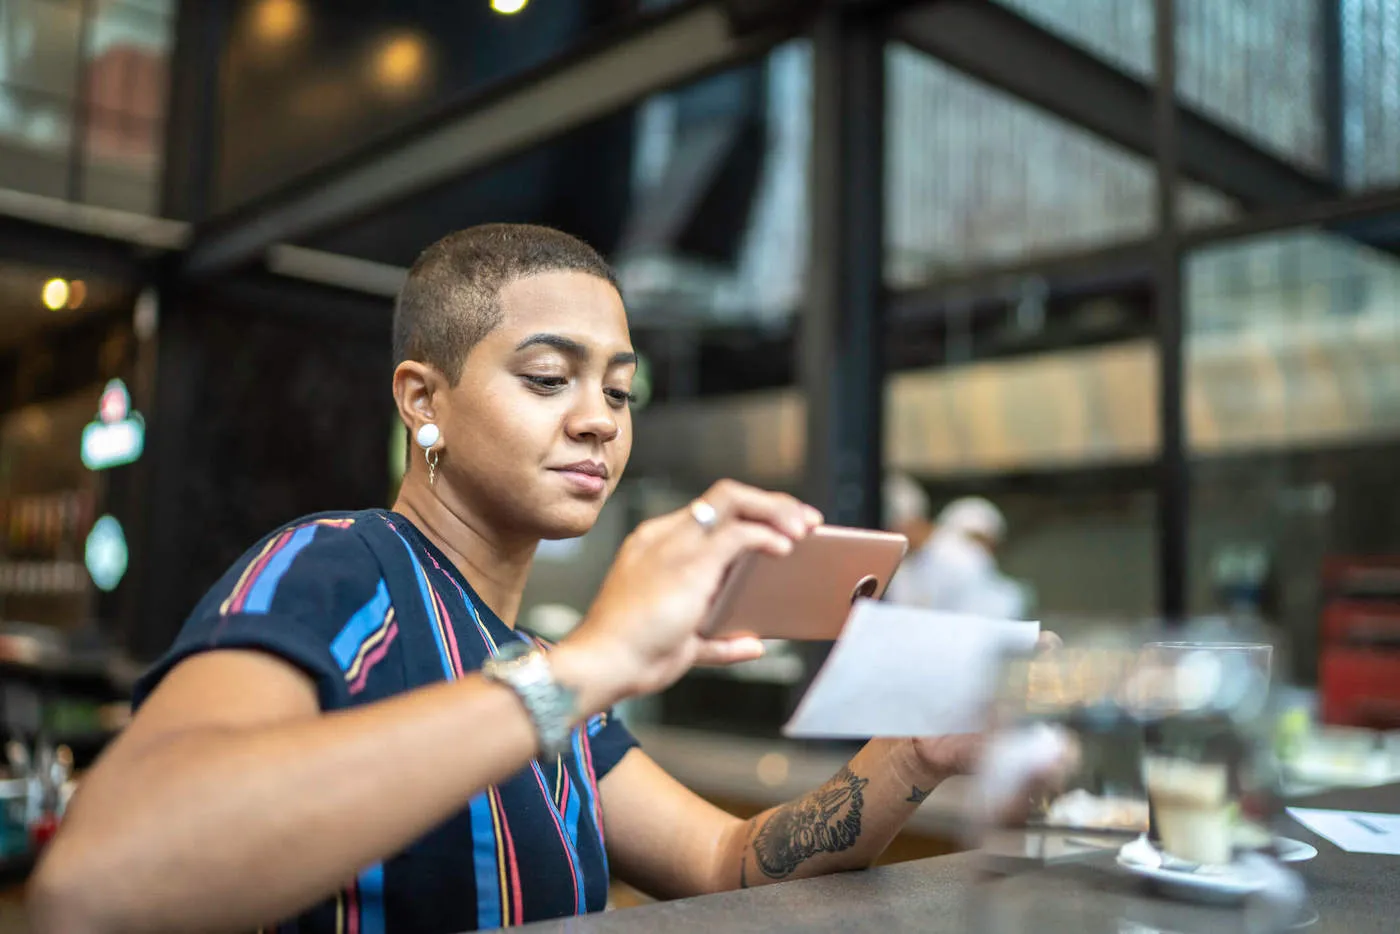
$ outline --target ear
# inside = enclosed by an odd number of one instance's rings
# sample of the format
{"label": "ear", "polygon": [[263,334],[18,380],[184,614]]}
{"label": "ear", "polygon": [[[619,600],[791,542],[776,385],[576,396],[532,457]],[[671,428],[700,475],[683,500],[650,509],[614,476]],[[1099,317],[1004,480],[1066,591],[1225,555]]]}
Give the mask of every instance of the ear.
{"label": "ear", "polygon": [[401,420],[407,427],[412,435],[425,423],[438,421],[436,402],[439,393],[447,387],[445,381],[435,367],[416,361],[404,361],[396,367],[393,377],[392,389]]}

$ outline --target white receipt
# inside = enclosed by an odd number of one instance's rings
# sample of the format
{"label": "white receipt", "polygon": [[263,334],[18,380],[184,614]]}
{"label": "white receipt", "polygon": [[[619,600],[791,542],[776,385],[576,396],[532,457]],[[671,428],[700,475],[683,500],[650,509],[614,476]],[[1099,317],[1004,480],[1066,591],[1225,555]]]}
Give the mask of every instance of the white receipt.
{"label": "white receipt", "polygon": [[918,736],[973,732],[984,727],[986,708],[994,693],[999,661],[1005,652],[1032,652],[1038,639],[1040,623],[992,620],[869,601],[859,601],[826,661],[783,732],[792,737],[829,738],[866,738],[880,736]]}
{"label": "white receipt", "polygon": [[1349,852],[1390,855],[1400,855],[1400,815],[1379,813],[1289,807],[1286,812],[1304,826]]}

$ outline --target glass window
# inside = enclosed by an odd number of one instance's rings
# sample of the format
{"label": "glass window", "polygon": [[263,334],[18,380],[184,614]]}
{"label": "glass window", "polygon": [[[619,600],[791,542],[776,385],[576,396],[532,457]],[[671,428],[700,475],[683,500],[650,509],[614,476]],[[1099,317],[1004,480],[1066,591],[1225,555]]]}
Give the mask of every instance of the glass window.
{"label": "glass window", "polygon": [[1186,369],[1188,436],[1193,475],[1190,604],[1199,613],[1245,608],[1281,625],[1293,642],[1300,677],[1311,678],[1323,592],[1320,572],[1327,557],[1392,555],[1400,545],[1400,500],[1392,477],[1400,450],[1400,262],[1392,254],[1322,230],[1301,230],[1210,246],[1193,255],[1186,266],[1188,319]]}
{"label": "glass window", "polygon": [[[1155,171],[1150,160],[1131,154],[908,47],[895,45],[888,52],[887,254],[884,278],[894,288],[916,287],[973,268],[1003,265],[1047,255],[1069,253],[1150,235],[1155,227]],[[1198,224],[1234,213],[1230,201],[1199,186],[1186,186],[1181,200],[1186,222]]]}
{"label": "glass window", "polygon": [[152,2],[134,3],[125,0],[99,4],[89,28],[86,56],[86,129],[83,198],[88,202],[151,214],[158,213],[159,168],[161,164],[169,55],[174,21],[160,9],[169,4]]}
{"label": "glass window", "polygon": [[[157,193],[172,22],[169,0],[102,0],[87,7],[73,0],[9,0],[0,7],[0,179],[6,187],[148,213],[157,212]],[[90,9],[90,20],[83,22],[84,9]]]}
{"label": "glass window", "polygon": [[1346,183],[1353,189],[1400,185],[1400,77],[1400,0],[1336,0],[1341,6],[1343,112],[1342,125]]}
{"label": "glass window", "polygon": [[71,149],[72,125],[78,68],[78,47],[81,21],[78,3],[41,0],[9,0],[0,7],[0,178],[5,186],[52,196],[63,196],[68,186],[67,157]]}
{"label": "glass window", "polygon": [[[1271,0],[1265,4],[1243,0],[1177,0],[1178,89],[1183,99],[1196,109],[1277,154],[1308,167],[1321,169],[1326,161],[1325,123],[1322,114],[1321,4],[1314,0]],[[997,0],[1023,16],[1077,44],[1135,77],[1150,80],[1155,72],[1153,0]]]}

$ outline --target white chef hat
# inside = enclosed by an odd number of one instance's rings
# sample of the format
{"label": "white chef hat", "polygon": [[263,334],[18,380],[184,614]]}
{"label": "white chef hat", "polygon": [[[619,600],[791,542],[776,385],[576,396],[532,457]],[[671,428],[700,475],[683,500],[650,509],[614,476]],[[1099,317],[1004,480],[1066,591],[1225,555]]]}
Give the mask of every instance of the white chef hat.
{"label": "white chef hat", "polygon": [[901,473],[891,473],[886,476],[882,491],[884,527],[889,529],[910,521],[928,518],[931,510],[930,499],[922,487],[908,475]]}
{"label": "white chef hat", "polygon": [[1000,542],[1006,532],[1006,523],[1003,514],[993,503],[981,497],[962,497],[948,504],[938,516],[936,523],[939,528],[959,531],[965,534],[976,535],[994,542]]}

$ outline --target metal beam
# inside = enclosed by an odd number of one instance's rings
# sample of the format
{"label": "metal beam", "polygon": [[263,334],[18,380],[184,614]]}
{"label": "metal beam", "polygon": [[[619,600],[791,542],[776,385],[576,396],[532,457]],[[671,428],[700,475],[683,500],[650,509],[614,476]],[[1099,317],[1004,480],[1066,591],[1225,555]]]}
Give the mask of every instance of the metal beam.
{"label": "metal beam", "polygon": [[209,276],[260,260],[272,244],[297,242],[316,232],[342,224],[492,164],[636,102],[650,94],[757,56],[786,35],[769,31],[735,37],[723,2],[687,3],[643,19],[618,39],[556,60],[504,86],[474,96],[453,108],[454,112],[411,131],[387,147],[376,147],[329,166],[310,179],[256,202],[199,232],[184,265],[187,276]]}
{"label": "metal beam", "polygon": [[799,335],[799,378],[807,405],[806,496],[835,523],[876,527],[880,520],[884,370],[883,213],[885,125],[884,41],[868,17],[836,7],[820,12],[813,29],[812,256],[821,258],[812,266],[808,300]]}
{"label": "metal beam", "polygon": [[1186,617],[1188,587],[1190,478],[1184,412],[1186,387],[1184,370],[1185,310],[1183,303],[1183,259],[1180,240],[1179,195],[1183,129],[1176,91],[1178,52],[1176,44],[1176,5],[1174,0],[1154,0],[1154,53],[1157,81],[1153,100],[1152,119],[1157,172],[1157,255],[1155,293],[1159,370],[1158,399],[1160,442],[1157,491],[1158,591],[1161,618],[1168,625],[1180,625]]}
{"label": "metal beam", "polygon": [[[1126,74],[990,0],[945,0],[904,9],[889,17],[888,36],[938,58],[976,78],[1062,118],[1128,150],[1149,158],[1154,155],[1153,92],[1151,85]],[[1239,201],[1247,210],[1305,203],[1337,194],[1328,180],[1306,172],[1270,154],[1187,107],[1178,105],[1181,174]]]}
{"label": "metal beam", "polygon": [[10,190],[0,189],[0,253],[7,258],[58,269],[72,269],[135,281],[141,274],[142,266],[152,257],[180,249],[188,234],[187,224]]}

